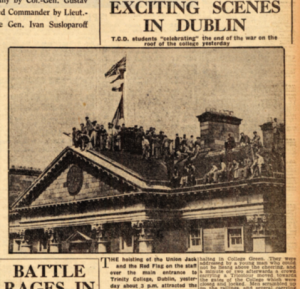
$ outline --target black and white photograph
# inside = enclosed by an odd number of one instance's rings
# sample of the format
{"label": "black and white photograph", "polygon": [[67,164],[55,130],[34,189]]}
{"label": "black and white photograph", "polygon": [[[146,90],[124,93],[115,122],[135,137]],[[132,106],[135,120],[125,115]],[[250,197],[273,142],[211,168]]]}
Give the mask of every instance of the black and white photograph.
{"label": "black and white photograph", "polygon": [[8,149],[9,253],[180,253],[269,253],[286,252],[285,85],[285,53],[283,48],[184,48],[180,49],[140,48],[37,48],[15,47],[8,50],[8,121],[9,127]]}

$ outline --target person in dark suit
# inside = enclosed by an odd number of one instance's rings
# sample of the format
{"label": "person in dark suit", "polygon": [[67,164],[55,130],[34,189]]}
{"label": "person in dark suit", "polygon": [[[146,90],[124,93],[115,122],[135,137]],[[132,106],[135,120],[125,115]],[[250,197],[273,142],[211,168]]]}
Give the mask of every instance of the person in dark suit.
{"label": "person in dark suit", "polygon": [[258,152],[258,151],[261,146],[260,136],[257,133],[257,131],[254,131],[253,134],[254,135],[252,141],[251,140],[253,151],[254,153]]}
{"label": "person in dark suit", "polygon": [[225,144],[225,148],[227,151],[231,151],[236,146],[234,137],[229,133],[228,135],[227,142]]}
{"label": "person in dark suit", "polygon": [[106,146],[107,133],[106,130],[102,124],[100,127],[100,150],[105,150]]}
{"label": "person in dark suit", "polygon": [[174,168],[172,176],[171,183],[173,188],[176,188],[180,186],[180,178],[179,173],[177,168]]}
{"label": "person in dark suit", "polygon": [[76,127],[73,127],[72,136],[72,140],[73,144],[75,147],[79,147],[80,145],[80,131],[77,131]]}
{"label": "person in dark suit", "polygon": [[175,152],[179,151],[180,147],[180,139],[178,134],[176,134],[175,141]]}
{"label": "person in dark suit", "polygon": [[126,128],[124,123],[123,123],[120,130],[120,134],[121,150],[123,151],[127,149],[126,144]]}
{"label": "person in dark suit", "polygon": [[246,146],[250,144],[250,140],[249,136],[245,135],[243,132],[239,135],[241,135],[240,141],[240,145],[242,146]]}
{"label": "person in dark suit", "polygon": [[181,141],[181,144],[182,146],[187,145],[186,133],[185,135],[184,133],[183,138]]}
{"label": "person in dark suit", "polygon": [[195,170],[195,166],[190,162],[188,165],[188,185],[190,186],[194,186],[196,185]]}

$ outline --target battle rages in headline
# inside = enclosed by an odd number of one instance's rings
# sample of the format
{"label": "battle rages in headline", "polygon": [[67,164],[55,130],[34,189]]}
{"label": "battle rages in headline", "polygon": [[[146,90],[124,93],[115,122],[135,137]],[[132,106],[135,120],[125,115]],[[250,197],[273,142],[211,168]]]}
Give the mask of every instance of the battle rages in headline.
{"label": "battle rages in headline", "polygon": [[[150,15],[159,14],[188,14],[195,15],[200,14],[201,9],[198,1],[132,1],[110,1],[110,14],[118,15],[123,14],[145,14]],[[227,17],[232,14],[239,14],[248,15],[252,13],[261,14],[280,13],[280,1],[274,1],[216,1],[212,3],[212,14],[217,15],[223,14]],[[241,30],[245,32],[246,26],[246,18],[233,18],[219,19],[216,18],[212,19],[176,19],[177,32],[192,31],[216,31],[220,32],[224,31],[229,32]],[[164,19],[143,19],[144,23],[144,32],[164,31],[163,30]]]}

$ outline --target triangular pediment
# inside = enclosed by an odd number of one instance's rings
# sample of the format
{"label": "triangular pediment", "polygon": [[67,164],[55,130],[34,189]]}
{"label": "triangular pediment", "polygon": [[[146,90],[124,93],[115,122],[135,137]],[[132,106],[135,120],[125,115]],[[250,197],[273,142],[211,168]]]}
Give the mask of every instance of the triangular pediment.
{"label": "triangular pediment", "polygon": [[82,233],[78,231],[75,232],[66,239],[67,242],[74,243],[80,243],[91,242],[92,240],[91,238]]}
{"label": "triangular pediment", "polygon": [[41,207],[51,205],[67,204],[72,202],[76,202],[106,197],[111,197],[122,194],[140,191],[144,189],[155,189],[155,187],[149,187],[145,181],[138,175],[126,170],[126,168],[118,166],[112,161],[105,157],[90,152],[84,151],[71,147],[68,147],[59,154],[36,180],[17,200],[12,206],[12,209]]}

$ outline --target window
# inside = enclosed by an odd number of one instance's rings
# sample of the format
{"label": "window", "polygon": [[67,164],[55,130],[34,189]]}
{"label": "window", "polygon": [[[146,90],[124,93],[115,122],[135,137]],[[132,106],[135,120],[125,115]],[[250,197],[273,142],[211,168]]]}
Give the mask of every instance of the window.
{"label": "window", "polygon": [[231,228],[226,228],[226,235],[225,233],[226,241],[226,251],[243,251],[244,249],[244,244],[243,227],[235,227]]}
{"label": "window", "polygon": [[191,229],[188,240],[188,251],[202,251],[202,228],[197,225],[193,225]]}

